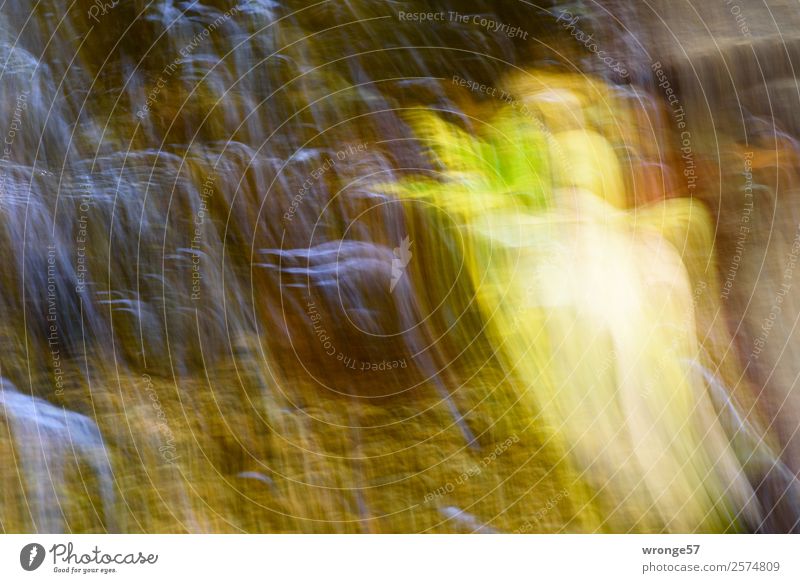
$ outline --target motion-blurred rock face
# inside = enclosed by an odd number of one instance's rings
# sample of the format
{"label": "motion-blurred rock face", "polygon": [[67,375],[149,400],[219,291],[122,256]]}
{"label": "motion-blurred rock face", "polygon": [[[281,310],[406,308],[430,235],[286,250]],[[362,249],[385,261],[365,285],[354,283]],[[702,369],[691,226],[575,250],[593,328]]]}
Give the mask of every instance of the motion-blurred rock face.
{"label": "motion-blurred rock face", "polygon": [[[737,87],[755,104],[764,84],[786,124],[748,108],[740,126],[721,96],[719,121],[698,114],[699,93],[657,17],[613,1],[606,6],[629,26],[623,38],[601,13],[575,6],[535,10],[526,4],[431,3],[218,1],[202,3],[77,1],[66,14],[58,2],[7,2],[0,10],[0,128],[4,132],[0,182],[0,331],[0,465],[0,525],[7,532],[711,532],[796,530],[800,519],[797,402],[791,359],[797,298],[794,271],[800,253],[792,192],[798,165],[785,75]],[[751,40],[768,42],[769,33],[758,28]]]}

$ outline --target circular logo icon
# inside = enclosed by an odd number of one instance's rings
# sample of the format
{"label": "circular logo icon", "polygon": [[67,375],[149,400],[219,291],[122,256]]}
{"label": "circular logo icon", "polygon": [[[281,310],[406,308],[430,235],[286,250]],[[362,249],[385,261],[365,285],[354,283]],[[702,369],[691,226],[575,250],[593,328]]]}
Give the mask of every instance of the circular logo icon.
{"label": "circular logo icon", "polygon": [[20,553],[20,563],[23,569],[27,571],[33,571],[40,567],[44,560],[46,555],[44,547],[37,543],[30,543],[23,547]]}

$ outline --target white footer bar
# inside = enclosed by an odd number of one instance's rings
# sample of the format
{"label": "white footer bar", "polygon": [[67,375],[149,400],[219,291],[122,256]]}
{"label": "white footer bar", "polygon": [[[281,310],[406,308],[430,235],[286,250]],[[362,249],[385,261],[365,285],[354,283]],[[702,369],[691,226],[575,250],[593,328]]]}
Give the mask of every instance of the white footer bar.
{"label": "white footer bar", "polygon": [[388,582],[456,581],[461,582],[576,580],[611,581],[800,581],[800,538],[790,535],[387,535],[379,536],[309,535],[0,535],[0,581],[91,581],[126,582],[183,580],[187,577],[198,577],[200,581],[243,581],[258,577],[257,581]]}

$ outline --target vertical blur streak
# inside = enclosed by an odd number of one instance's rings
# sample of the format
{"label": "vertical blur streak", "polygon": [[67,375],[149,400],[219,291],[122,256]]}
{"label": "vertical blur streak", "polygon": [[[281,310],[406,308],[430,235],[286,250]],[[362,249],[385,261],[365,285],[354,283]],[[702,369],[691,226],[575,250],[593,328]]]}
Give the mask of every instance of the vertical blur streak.
{"label": "vertical blur streak", "polygon": [[[0,8],[0,129],[4,134],[0,172],[0,342],[0,527],[5,532],[785,532],[800,530],[800,408],[795,321],[800,305],[794,271],[800,251],[795,185],[799,183],[795,35],[784,41],[761,3],[739,1],[743,21],[725,5],[688,12],[618,0],[536,8],[521,2],[316,2],[257,0],[74,2],[7,0]],[[769,6],[796,25],[785,1]],[[442,13],[441,21],[407,16]]]}

